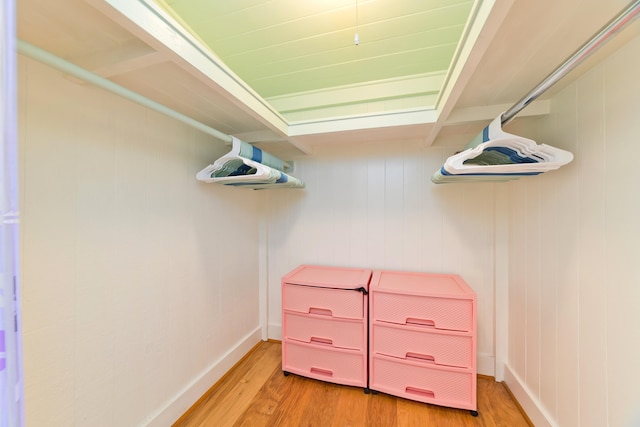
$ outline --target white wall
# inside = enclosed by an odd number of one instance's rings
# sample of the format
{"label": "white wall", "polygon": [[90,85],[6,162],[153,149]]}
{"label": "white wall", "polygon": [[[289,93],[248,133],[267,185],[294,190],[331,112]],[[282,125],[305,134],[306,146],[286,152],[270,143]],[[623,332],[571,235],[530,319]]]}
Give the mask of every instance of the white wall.
{"label": "white wall", "polygon": [[640,169],[637,162],[640,157],[640,78],[640,38],[636,38],[608,59],[552,99],[552,113],[538,123],[538,141],[570,150],[576,155],[573,163],[558,171],[510,184],[509,271],[509,341],[507,381],[527,410],[536,425],[619,427],[640,425],[640,403],[638,389],[640,382],[640,333],[636,330],[640,322],[640,206]]}
{"label": "white wall", "polygon": [[317,155],[297,161],[295,175],[304,180],[307,187],[302,191],[271,191],[268,201],[268,308],[269,337],[281,339],[281,297],[280,280],[283,275],[300,264],[311,264],[460,274],[478,294],[479,319],[478,364],[480,372],[493,375],[494,351],[494,184],[448,185],[433,185],[429,178],[456,149],[450,148],[424,148],[418,143],[394,141],[383,145],[364,145],[348,148],[330,147],[318,150]]}
{"label": "white wall", "polygon": [[258,200],[253,192],[198,183],[194,173],[229,149],[211,138],[181,124],[88,85],[77,83],[31,60],[21,59],[19,77],[19,130],[21,162],[23,335],[27,426],[96,426],[170,425],[260,339],[258,311]]}

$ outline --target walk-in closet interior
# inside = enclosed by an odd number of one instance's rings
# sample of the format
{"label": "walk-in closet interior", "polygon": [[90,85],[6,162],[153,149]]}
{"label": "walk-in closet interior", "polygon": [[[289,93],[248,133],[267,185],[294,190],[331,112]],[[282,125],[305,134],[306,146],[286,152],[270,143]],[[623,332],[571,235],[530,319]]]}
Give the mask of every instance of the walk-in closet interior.
{"label": "walk-in closet interior", "polygon": [[[640,335],[635,329],[640,323],[640,167],[640,45],[639,0],[233,0],[17,0],[3,10],[3,21],[15,25],[15,33],[3,32],[4,77],[5,146],[15,138],[15,157],[2,157],[15,173],[17,212],[3,206],[4,227],[14,226],[16,279],[5,277],[0,300],[0,377],[12,420],[26,426],[169,426],[177,420],[260,341],[283,341],[283,277],[303,265],[366,270],[410,273],[452,275],[465,282],[465,298],[474,303],[473,372],[504,383],[534,426],[640,426]],[[8,333],[13,317],[9,292],[16,293],[18,334]],[[561,66],[585,45],[588,52],[567,70]],[[525,98],[556,71],[558,78],[529,99]],[[622,16],[610,33],[589,45],[616,17]],[[365,313],[358,323],[366,347],[368,321]]]}

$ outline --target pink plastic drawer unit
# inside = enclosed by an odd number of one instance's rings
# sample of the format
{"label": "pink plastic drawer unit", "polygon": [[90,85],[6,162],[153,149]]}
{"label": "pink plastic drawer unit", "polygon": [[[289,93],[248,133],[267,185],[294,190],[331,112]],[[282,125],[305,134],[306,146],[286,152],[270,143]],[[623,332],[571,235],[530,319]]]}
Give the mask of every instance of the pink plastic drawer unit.
{"label": "pink plastic drawer unit", "polygon": [[369,386],[371,390],[379,391],[422,402],[471,410],[471,415],[478,416],[476,394],[477,300],[475,292],[457,275],[418,273],[386,271],[374,271],[371,281],[369,296],[370,316],[369,339]]}
{"label": "pink plastic drawer unit", "polygon": [[473,338],[466,334],[457,334],[443,333],[436,331],[428,331],[423,328],[414,328],[386,325],[373,323],[372,339],[376,344],[376,350],[378,354],[409,360],[421,361],[441,366],[460,367],[468,367],[472,365],[473,347]]}
{"label": "pink plastic drawer unit", "polygon": [[366,352],[352,351],[312,345],[307,345],[290,341],[283,341],[283,366],[289,366],[285,371],[316,379],[345,385],[358,386],[366,386],[367,368],[367,357]]}
{"label": "pink plastic drawer unit", "polygon": [[332,317],[354,319],[362,319],[364,315],[364,311],[366,304],[362,297],[362,293],[349,291],[345,292],[338,292],[334,289],[288,284],[283,284],[283,298],[282,305],[284,310],[302,313],[321,315]]}
{"label": "pink plastic drawer unit", "polygon": [[285,375],[292,373],[320,380],[347,385],[364,387],[368,393],[368,360],[367,345],[368,293],[371,270],[303,265],[282,277],[282,323],[283,327],[282,348],[282,368]]}
{"label": "pink plastic drawer unit", "polygon": [[475,400],[471,396],[476,393],[472,383],[474,375],[468,370],[455,370],[451,368],[438,368],[411,361],[400,361],[382,356],[374,356],[372,360],[372,368],[371,389],[422,402],[471,410],[475,410]]}
{"label": "pink plastic drawer unit", "polygon": [[473,326],[472,318],[473,314],[472,302],[468,300],[426,297],[421,297],[410,295],[387,294],[381,293],[376,297],[372,311],[379,321],[404,325],[429,326],[439,330],[470,331]]}
{"label": "pink plastic drawer unit", "polygon": [[362,336],[367,334],[364,328],[367,326],[363,322],[350,319],[327,318],[322,316],[312,316],[284,311],[283,316],[283,325],[286,325],[286,330],[282,333],[290,339],[305,343],[309,343],[330,345],[337,348],[366,351],[366,346],[363,346]]}

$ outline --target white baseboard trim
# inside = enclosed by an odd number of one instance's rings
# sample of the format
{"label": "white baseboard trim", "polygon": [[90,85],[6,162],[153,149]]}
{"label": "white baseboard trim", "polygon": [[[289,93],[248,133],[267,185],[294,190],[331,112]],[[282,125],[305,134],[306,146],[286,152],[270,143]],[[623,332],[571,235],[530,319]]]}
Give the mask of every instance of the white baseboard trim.
{"label": "white baseboard trim", "polygon": [[509,365],[504,365],[504,381],[514,396],[529,418],[536,427],[556,427],[557,425],[553,418],[546,410],[518,375],[513,372]]}
{"label": "white baseboard trim", "polygon": [[477,353],[477,373],[483,375],[495,377],[495,356],[488,354]]}
{"label": "white baseboard trim", "polygon": [[262,331],[262,327],[257,327],[256,329],[241,339],[231,348],[218,359],[212,363],[208,369],[204,372],[183,390],[163,409],[159,411],[156,415],[151,416],[149,420],[145,425],[152,427],[156,426],[161,427],[165,427],[171,425],[179,418],[201,397],[226,373],[259,342],[261,341]]}
{"label": "white baseboard trim", "polygon": [[278,340],[282,341],[282,326],[281,324],[277,324],[269,323],[268,328],[268,338],[271,339]]}

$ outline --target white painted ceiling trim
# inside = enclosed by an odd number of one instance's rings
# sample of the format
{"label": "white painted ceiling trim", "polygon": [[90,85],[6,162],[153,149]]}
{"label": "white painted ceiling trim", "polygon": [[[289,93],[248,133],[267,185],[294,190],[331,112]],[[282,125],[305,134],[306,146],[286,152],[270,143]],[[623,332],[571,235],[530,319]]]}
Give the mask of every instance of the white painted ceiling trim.
{"label": "white painted ceiling trim", "polygon": [[[493,120],[499,115],[511,108],[513,104],[500,104],[497,105],[474,107],[457,108],[452,111],[444,123],[445,126],[465,124],[473,122],[484,122]],[[538,100],[526,106],[528,107],[517,115],[520,117],[530,117],[550,114],[550,100]]]}
{"label": "white painted ceiling trim", "polygon": [[436,110],[432,108],[418,108],[409,110],[384,112],[353,116],[331,118],[322,120],[316,120],[304,122],[292,123],[289,126],[289,136],[301,136],[337,132],[365,130],[390,127],[402,126],[431,124],[436,121]]}
{"label": "white painted ceiling trim", "polygon": [[515,0],[477,0],[473,7],[472,16],[464,31],[462,39],[454,56],[453,64],[450,68],[443,88],[436,106],[437,114],[437,121],[425,141],[426,146],[432,145],[456,104],[465,87],[485,53]]}
{"label": "white painted ceiling trim", "polygon": [[71,62],[79,66],[103,77],[108,78],[161,63],[169,60],[166,55],[153,49],[139,39],[132,39],[126,43],[120,44],[117,48],[113,48],[96,52],[86,56],[70,58]]}
{"label": "white painted ceiling trim", "polygon": [[[190,73],[262,122],[278,134],[287,135],[288,124],[280,114],[236,75],[223,63],[152,0],[86,0],[93,6],[159,52],[163,52],[177,64]],[[310,147],[300,144],[294,144],[302,151],[308,154],[312,151]]]}
{"label": "white painted ceiling trim", "polygon": [[286,118],[288,113],[300,111],[308,111],[312,112],[330,107],[345,105],[364,104],[382,100],[398,99],[420,95],[437,95],[442,87],[447,72],[430,73],[358,84],[348,85],[325,89],[267,98],[266,100]]}

